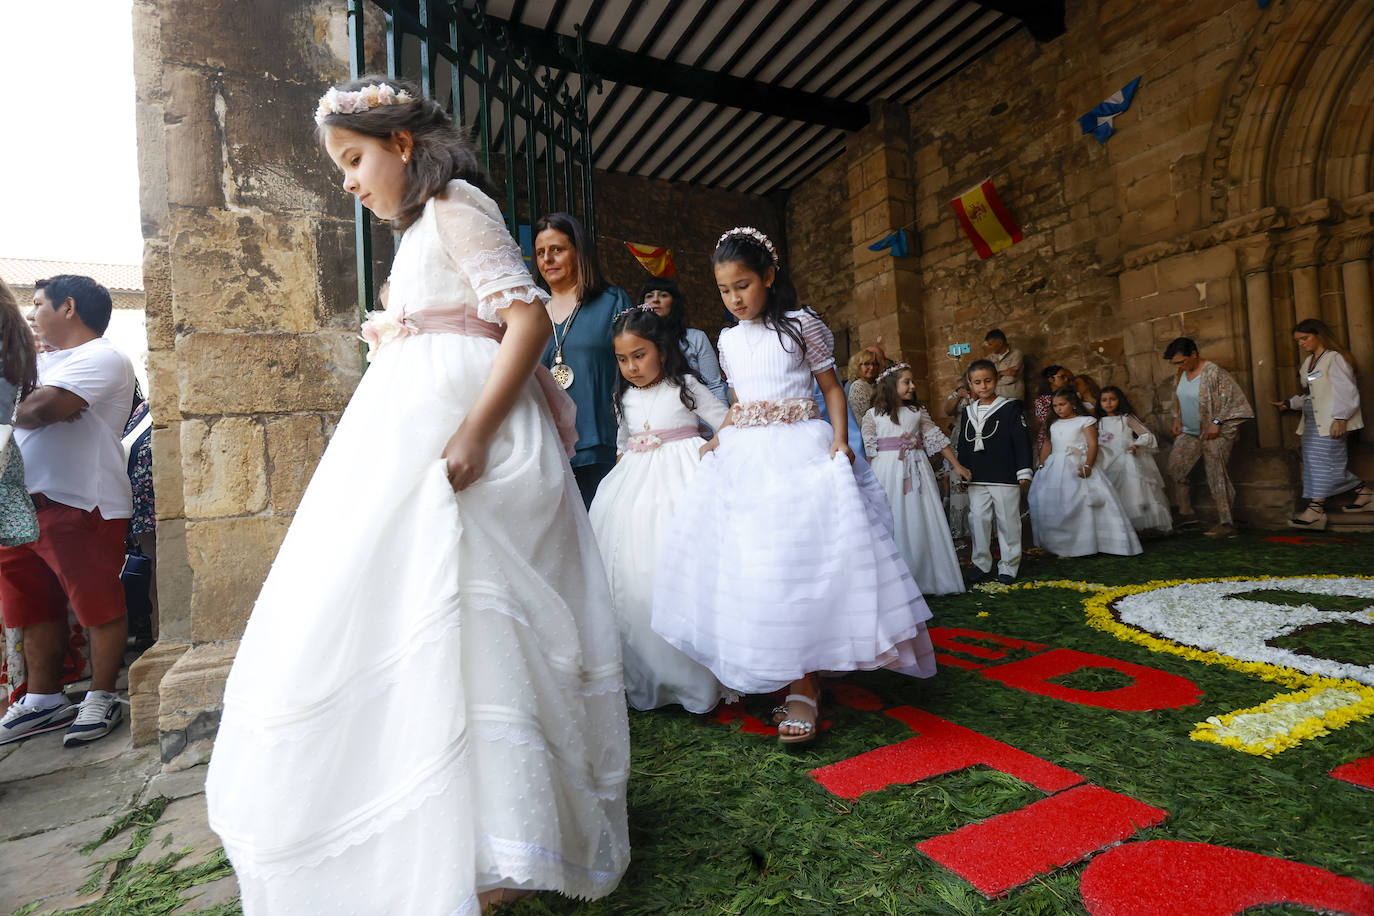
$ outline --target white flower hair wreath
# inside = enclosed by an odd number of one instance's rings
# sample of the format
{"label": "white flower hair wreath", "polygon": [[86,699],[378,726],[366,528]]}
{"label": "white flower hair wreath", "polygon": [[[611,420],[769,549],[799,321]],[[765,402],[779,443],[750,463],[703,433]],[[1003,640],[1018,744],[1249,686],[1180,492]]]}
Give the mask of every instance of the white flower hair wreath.
{"label": "white flower hair wreath", "polygon": [[327,117],[334,114],[352,114],[364,112],[372,108],[409,103],[415,101],[414,97],[404,90],[397,90],[387,83],[369,85],[355,91],[343,91],[332,87],[320,98],[314,118],[317,126],[323,126]]}
{"label": "white flower hair wreath", "polygon": [[717,242],[717,246],[732,236],[742,236],[747,237],[758,243],[768,251],[775,268],[780,265],[778,253],[773,243],[766,235],[755,227],[733,227],[721,235]]}
{"label": "white flower hair wreath", "polygon": [[889,367],[879,374],[875,380],[875,384],[883,381],[887,376],[892,375],[911,368],[909,364],[904,362],[900,362]]}

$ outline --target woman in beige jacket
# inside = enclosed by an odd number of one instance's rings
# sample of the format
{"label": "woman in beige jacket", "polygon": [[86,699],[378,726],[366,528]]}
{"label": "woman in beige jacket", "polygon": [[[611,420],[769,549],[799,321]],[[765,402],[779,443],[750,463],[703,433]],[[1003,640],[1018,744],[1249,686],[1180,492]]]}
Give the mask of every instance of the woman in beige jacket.
{"label": "woman in beige jacket", "polygon": [[1325,323],[1315,319],[1306,319],[1295,326],[1293,333],[1300,350],[1305,354],[1299,369],[1300,393],[1285,401],[1273,401],[1276,407],[1302,412],[1298,430],[1302,442],[1303,496],[1309,502],[1303,512],[1290,520],[1290,527],[1324,531],[1328,523],[1324,504],[1328,497],[1358,488],[1354,501],[1346,511],[1374,511],[1374,489],[1348,470],[1347,434],[1363,426],[1353,358],[1339,345]]}

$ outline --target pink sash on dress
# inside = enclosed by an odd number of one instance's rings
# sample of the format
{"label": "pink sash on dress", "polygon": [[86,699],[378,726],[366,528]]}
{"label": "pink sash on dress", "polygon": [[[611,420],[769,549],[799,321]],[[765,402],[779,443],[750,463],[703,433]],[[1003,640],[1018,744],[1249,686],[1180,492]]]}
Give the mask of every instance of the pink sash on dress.
{"label": "pink sash on dress", "polygon": [[897,451],[903,466],[904,475],[903,486],[903,494],[910,493],[920,488],[920,477],[916,472],[913,455],[915,451],[923,447],[919,437],[913,437],[905,435],[877,438],[876,447],[879,452],[888,451]]}
{"label": "pink sash on dress", "polygon": [[686,425],[678,427],[658,430],[647,430],[628,436],[627,447],[630,451],[643,452],[651,451],[658,448],[664,443],[699,437],[699,431],[697,425]]}
{"label": "pink sash on dress", "polygon": [[[504,334],[505,326],[481,320],[471,310],[443,311],[426,309],[413,313],[405,314],[401,319],[405,326],[419,333],[450,333],[493,340],[500,343]],[[544,395],[568,458],[575,456],[578,437],[576,427],[576,405],[568,394],[556,383],[547,367],[537,363],[533,375]]]}

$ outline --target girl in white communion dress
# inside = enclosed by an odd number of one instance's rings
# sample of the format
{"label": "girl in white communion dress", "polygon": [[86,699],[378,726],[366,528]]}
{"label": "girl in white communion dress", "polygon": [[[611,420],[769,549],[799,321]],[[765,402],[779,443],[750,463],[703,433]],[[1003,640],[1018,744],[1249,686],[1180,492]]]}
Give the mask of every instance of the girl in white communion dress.
{"label": "girl in white communion dress", "polygon": [[1142,553],[1140,543],[1115,491],[1096,467],[1099,451],[1095,418],[1088,416],[1075,390],[1067,387],[1054,392],[1048,440],[1042,453],[1044,464],[1033,478],[1028,495],[1032,526],[1036,544],[1060,557],[1075,557],[1103,553],[1134,555]]}
{"label": "girl in white communion dress", "polygon": [[249,620],[228,683],[206,786],[209,817],[236,871],[246,916],[283,913],[475,916],[492,901],[539,888],[592,899],[614,890],[629,860],[625,794],[629,753],[618,638],[604,573],[566,456],[575,439],[570,402],[537,362],[551,331],[546,311],[473,156],[445,111],[411,85],[384,77],[365,78],[329,91],[315,116],[326,148],[349,191],[374,213],[404,229],[393,263],[387,308],[364,325],[372,359],[305,493]]}
{"label": "girl in white communion dress", "polygon": [[1098,418],[1099,465],[1116,491],[1136,532],[1169,532],[1173,527],[1163,479],[1154,458],[1156,440],[1152,432],[1137,418],[1125,393],[1118,386],[1107,386],[1101,390],[1096,413]]}
{"label": "girl in white communion dress", "polygon": [[667,643],[651,627],[655,569],[660,552],[676,547],[664,538],[675,508],[698,469],[703,441],[698,432],[698,420],[715,429],[724,419],[727,408],[688,367],[687,359],[664,321],[646,306],[621,312],[611,328],[620,375],[613,400],[618,421],[618,463],[602,482],[590,509],[590,519],[607,571],[615,613],[620,628],[627,697],[631,706],[642,711],[675,703],[694,713],[708,712],[732,692],[724,689],[710,670]]}

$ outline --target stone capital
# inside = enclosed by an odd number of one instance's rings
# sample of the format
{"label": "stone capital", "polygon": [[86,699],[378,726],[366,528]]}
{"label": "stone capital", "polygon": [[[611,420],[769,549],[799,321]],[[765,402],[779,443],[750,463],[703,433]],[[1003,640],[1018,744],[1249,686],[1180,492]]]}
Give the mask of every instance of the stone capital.
{"label": "stone capital", "polygon": [[1274,233],[1262,233],[1236,240],[1233,245],[1242,275],[1246,276],[1268,270],[1272,265],[1277,248],[1277,240]]}
{"label": "stone capital", "polygon": [[1312,225],[1288,234],[1284,239],[1279,257],[1280,263],[1285,263],[1292,268],[1301,268],[1314,266],[1320,263],[1327,240],[1327,234],[1322,226]]}
{"label": "stone capital", "polygon": [[1374,249],[1374,211],[1343,223],[1334,234],[1333,245],[1339,248],[1334,259],[1342,263],[1359,260],[1369,260]]}

